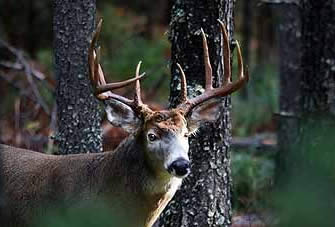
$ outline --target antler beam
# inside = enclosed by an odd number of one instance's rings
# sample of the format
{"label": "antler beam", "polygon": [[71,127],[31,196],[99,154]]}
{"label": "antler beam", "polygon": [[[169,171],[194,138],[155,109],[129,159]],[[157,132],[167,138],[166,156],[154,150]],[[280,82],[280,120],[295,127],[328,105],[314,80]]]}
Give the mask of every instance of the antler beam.
{"label": "antler beam", "polygon": [[[121,82],[110,83],[106,83],[103,71],[100,64],[100,47],[95,47],[101,30],[102,20],[101,18],[98,24],[97,28],[93,35],[92,41],[91,41],[88,53],[89,69],[90,79],[94,89],[94,93],[98,99],[103,100],[110,98],[115,99],[129,106],[136,108],[142,104],[140,93],[140,80],[146,73],[139,74],[140,71],[141,61],[137,64],[136,73],[135,77]],[[133,100],[124,97],[116,94],[111,91],[126,86],[136,82],[136,90],[135,95]]]}
{"label": "antler beam", "polygon": [[238,72],[238,78],[236,82],[232,82],[232,76],[230,64],[230,60],[231,56],[229,40],[227,31],[223,22],[218,20],[223,37],[222,40],[223,52],[223,56],[221,60],[224,66],[224,74],[225,78],[222,87],[214,88],[212,86],[212,69],[209,57],[207,41],[206,36],[203,30],[201,29],[203,44],[204,61],[205,69],[205,77],[206,81],[205,86],[205,92],[199,96],[195,97],[191,99],[187,99],[186,83],[185,74],[183,71],[181,66],[177,64],[181,73],[182,100],[178,107],[180,109],[187,115],[194,107],[210,99],[217,97],[222,97],[231,94],[241,88],[249,79],[248,74],[244,72],[243,61],[240,47],[238,41],[237,44]]}

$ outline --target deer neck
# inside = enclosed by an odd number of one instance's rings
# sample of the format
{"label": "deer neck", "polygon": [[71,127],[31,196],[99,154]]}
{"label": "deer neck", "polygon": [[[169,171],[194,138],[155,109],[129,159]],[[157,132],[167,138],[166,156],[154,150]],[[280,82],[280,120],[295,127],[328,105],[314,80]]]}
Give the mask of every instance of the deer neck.
{"label": "deer neck", "polygon": [[145,154],[142,135],[130,135],[117,147],[115,151],[110,152],[110,167],[106,166],[107,170],[109,176],[119,177],[123,179],[131,191],[148,195],[164,194],[172,190],[175,191],[181,183],[181,179],[175,177],[167,173],[167,171],[157,170],[148,159]]}
{"label": "deer neck", "polygon": [[134,196],[134,198],[138,203],[139,207],[143,212],[143,217],[145,220],[145,226],[150,226],[158,217],[164,208],[174,195],[181,184],[182,180],[172,176],[170,174],[157,172],[146,159],[141,137],[136,137],[131,135],[123,141],[116,150],[110,153],[111,158],[110,165],[112,166],[109,170],[109,175],[112,176],[110,188],[112,188],[115,182],[122,184],[120,188],[125,191],[130,195]]}

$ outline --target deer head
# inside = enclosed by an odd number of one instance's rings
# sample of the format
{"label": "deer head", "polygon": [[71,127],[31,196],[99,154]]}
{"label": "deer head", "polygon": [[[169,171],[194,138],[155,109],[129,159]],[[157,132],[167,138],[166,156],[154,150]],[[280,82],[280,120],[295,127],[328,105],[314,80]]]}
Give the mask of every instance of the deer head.
{"label": "deer head", "polygon": [[[95,96],[104,103],[108,119],[111,124],[115,126],[121,127],[141,140],[143,144],[143,151],[147,161],[155,171],[161,175],[172,175],[181,178],[187,176],[190,171],[190,161],[188,155],[189,146],[188,143],[188,137],[199,127],[199,123],[204,120],[215,120],[219,107],[217,98],[229,95],[243,86],[248,80],[248,75],[244,73],[243,64],[240,47],[237,42],[238,72],[238,81],[232,82],[230,63],[230,58],[231,54],[227,32],[223,23],[219,21],[220,26],[223,37],[223,55],[222,60],[224,64],[224,72],[225,78],[222,87],[212,88],[212,71],[209,59],[208,48],[205,33],[201,29],[203,44],[205,68],[205,77],[206,79],[205,92],[201,95],[188,100],[187,94],[186,77],[181,66],[177,64],[180,72],[181,80],[181,97],[180,104],[175,108],[166,110],[154,111],[142,102],[141,96],[140,79],[145,75],[140,73],[140,68],[141,62],[137,65],[135,77],[125,81],[117,83],[106,83],[102,69],[99,63],[100,55],[100,47],[96,48],[96,44],[101,28],[101,19],[98,24],[89,49],[89,63],[90,79],[93,86]],[[131,84],[135,82],[135,94],[132,100],[125,97],[113,93],[112,90]]]}

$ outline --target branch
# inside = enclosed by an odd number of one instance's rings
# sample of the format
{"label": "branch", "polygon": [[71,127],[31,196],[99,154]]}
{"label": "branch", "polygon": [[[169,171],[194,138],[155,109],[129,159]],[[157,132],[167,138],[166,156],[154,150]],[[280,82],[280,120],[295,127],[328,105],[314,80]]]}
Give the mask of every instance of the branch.
{"label": "branch", "polygon": [[231,144],[232,148],[239,149],[256,149],[256,151],[265,152],[276,152],[277,150],[277,142],[273,135],[255,135],[257,136],[247,137],[241,137],[233,138]]}
{"label": "branch", "polygon": [[53,153],[54,145],[54,138],[53,140],[52,136],[56,130],[57,124],[57,106],[58,105],[54,104],[51,114],[51,120],[49,128],[48,140],[47,149],[46,153],[48,154],[52,154]]}
{"label": "branch", "polygon": [[[22,66],[22,68],[24,71],[27,77],[28,82],[30,85],[37,100],[37,102],[43,109],[48,115],[50,115],[50,111],[49,108],[41,96],[32,76],[33,75],[33,71],[30,66],[28,62],[26,60],[23,55],[23,52],[9,45],[9,44],[2,40],[0,40],[0,46],[2,46],[9,50],[16,58]],[[15,64],[12,66],[17,68],[18,66],[19,65]]]}
{"label": "branch", "polygon": [[20,94],[24,96],[34,102],[37,102],[36,98],[27,92],[26,92],[24,88],[14,82],[10,80],[5,76],[0,73],[0,79],[3,79],[8,84],[15,89],[20,90]]}
{"label": "branch", "polygon": [[[0,63],[0,67],[1,66],[8,69],[21,71],[24,70],[24,66],[21,64],[17,62],[13,63],[8,61],[1,61]],[[31,71],[32,71],[32,75],[36,78],[40,80],[45,80],[46,78],[46,76],[41,72],[32,68]]]}
{"label": "branch", "polygon": [[300,0],[260,0],[260,4],[293,4],[300,5]]}

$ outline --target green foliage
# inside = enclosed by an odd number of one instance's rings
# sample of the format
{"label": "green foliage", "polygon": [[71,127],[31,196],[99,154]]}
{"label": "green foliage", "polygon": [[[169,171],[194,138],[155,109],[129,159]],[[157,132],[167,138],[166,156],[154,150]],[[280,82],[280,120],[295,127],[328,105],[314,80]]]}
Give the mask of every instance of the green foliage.
{"label": "green foliage", "polygon": [[0,108],[0,119],[7,114],[8,114],[14,109],[13,104],[15,101],[17,97],[17,90],[13,88],[9,88],[7,93],[6,94],[6,98],[2,99],[2,104],[1,102],[2,108]]}
{"label": "green foliage", "polygon": [[[141,60],[143,61],[142,65],[141,72],[147,72],[147,78],[142,83],[145,92],[152,87],[160,76],[169,74],[166,60],[164,55],[169,48],[169,43],[166,37],[160,37],[156,40],[149,40],[139,34],[143,29],[145,21],[142,21],[141,17],[129,14],[124,14],[122,10],[115,8],[112,5],[105,3],[101,13],[104,20],[101,34],[100,43],[102,51],[102,61],[104,70],[110,81],[122,80],[134,76],[137,63]],[[160,90],[157,96],[160,97],[168,93],[168,86],[164,86],[165,90]],[[121,13],[117,11],[122,11]]]}
{"label": "green foliage", "polygon": [[279,218],[279,222],[277,226],[290,227],[301,226],[308,227],[323,226],[321,227],[335,226],[335,220],[334,216],[335,208],[335,198],[334,194],[335,188],[335,173],[334,169],[335,157],[334,149],[335,121],[334,117],[329,118],[325,117],[313,117],[309,116],[305,119],[300,119],[300,134],[296,144],[292,144],[287,159],[290,163],[287,172],[281,174],[279,180],[279,184],[273,196],[273,206]]}
{"label": "green foliage", "polygon": [[278,110],[278,104],[279,88],[278,73],[275,66],[270,64],[268,65],[260,66],[252,72],[250,72],[250,79],[247,85],[248,93],[248,98],[244,98],[241,92],[237,92],[235,96],[234,94],[232,97],[233,108],[232,109],[234,130],[234,134],[240,136],[246,136],[256,132],[258,127],[264,124],[269,124],[272,118],[273,113]]}
{"label": "green foliage", "polygon": [[272,185],[274,173],[274,161],[269,157],[254,156],[250,151],[242,151],[233,153],[231,167],[232,165],[232,176],[234,187],[234,203],[235,209],[246,210],[247,212],[254,211],[260,207],[264,207],[264,203],[265,195],[268,194],[270,189]]}
{"label": "green foliage", "polygon": [[125,221],[120,220],[117,216],[118,212],[112,211],[109,207],[105,205],[101,202],[95,201],[95,204],[90,203],[90,205],[86,204],[80,206],[75,208],[65,208],[65,206],[53,209],[47,210],[46,214],[38,218],[34,222],[34,227],[42,227],[46,226],[51,227],[95,227],[106,226],[115,227],[124,226],[123,223]]}
{"label": "green foliage", "polygon": [[48,71],[52,71],[53,66],[53,62],[52,55],[53,53],[51,49],[40,49],[37,53],[37,60],[46,67],[47,67]]}
{"label": "green foliage", "polygon": [[[99,11],[99,18],[103,18],[103,22],[102,29],[99,40],[99,44],[101,47],[102,55],[101,59],[103,68],[108,81],[117,81],[126,79],[134,76],[137,63],[143,60],[141,72],[147,72],[147,78],[143,80],[141,84],[145,93],[151,90],[162,75],[168,78],[169,72],[168,62],[165,56],[169,49],[169,42],[166,35],[156,39],[150,40],[142,35],[145,24],[145,19],[131,12],[120,8],[115,8],[110,2],[105,2]],[[37,55],[38,59],[43,65],[47,66],[48,70],[52,71],[52,53],[51,49],[40,49]],[[150,97],[150,101],[167,101],[169,83],[169,79],[165,79],[163,83],[155,97]]]}

